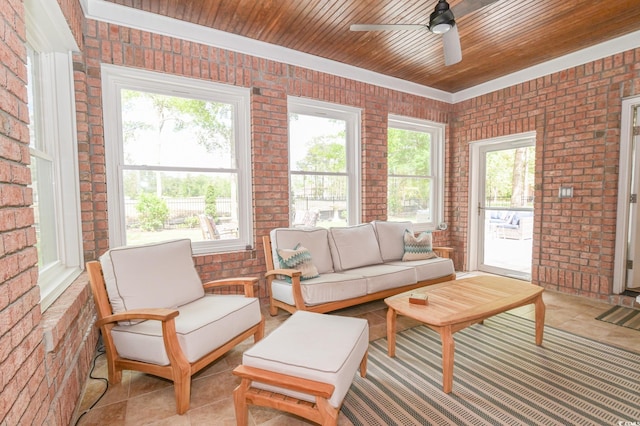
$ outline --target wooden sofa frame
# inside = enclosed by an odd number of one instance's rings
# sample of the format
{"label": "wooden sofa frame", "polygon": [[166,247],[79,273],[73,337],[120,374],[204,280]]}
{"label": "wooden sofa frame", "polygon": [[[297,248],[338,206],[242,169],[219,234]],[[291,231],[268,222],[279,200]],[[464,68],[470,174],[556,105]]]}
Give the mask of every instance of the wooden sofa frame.
{"label": "wooden sofa frame", "polygon": [[[300,281],[300,271],[289,269],[274,269],[272,253],[272,246],[270,236],[267,235],[263,237],[263,245],[267,271],[265,275],[267,290],[269,294],[270,303],[269,310],[270,315],[275,316],[279,308],[291,313],[301,310],[320,313],[325,313],[368,302],[381,299],[410,290],[442,282],[453,280],[457,277],[455,273],[435,279],[420,281],[415,284],[389,289],[353,298],[309,306],[304,303]],[[293,294],[295,305],[290,305],[281,301],[274,299],[271,290],[271,282],[279,275],[284,275],[290,277],[292,281]],[[453,249],[446,247],[433,247],[433,251],[440,257],[449,258]]]}

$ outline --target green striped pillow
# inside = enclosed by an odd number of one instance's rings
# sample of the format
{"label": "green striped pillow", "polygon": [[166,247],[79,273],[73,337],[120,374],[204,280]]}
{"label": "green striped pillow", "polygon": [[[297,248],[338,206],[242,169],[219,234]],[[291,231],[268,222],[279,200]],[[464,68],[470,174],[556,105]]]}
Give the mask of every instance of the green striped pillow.
{"label": "green striped pillow", "polygon": [[[309,250],[302,246],[299,242],[293,249],[277,249],[277,254],[281,269],[292,269],[299,270],[301,274],[300,280],[302,281],[318,277],[319,275],[318,271],[313,263]],[[285,281],[291,282],[291,277],[284,276]]]}
{"label": "green striped pillow", "polygon": [[411,231],[405,230],[403,238],[404,238],[404,254],[401,261],[423,260],[437,257],[432,248],[432,235],[430,231],[425,231],[421,233],[416,237]]}

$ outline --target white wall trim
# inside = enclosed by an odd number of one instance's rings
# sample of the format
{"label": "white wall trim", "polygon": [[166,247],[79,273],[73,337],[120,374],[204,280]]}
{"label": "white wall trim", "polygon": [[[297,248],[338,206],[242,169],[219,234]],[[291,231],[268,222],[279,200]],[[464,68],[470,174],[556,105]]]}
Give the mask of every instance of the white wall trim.
{"label": "white wall trim", "polygon": [[468,217],[467,256],[467,270],[474,271],[478,269],[479,239],[479,229],[480,225],[478,218],[479,191],[475,188],[480,184],[481,178],[480,162],[481,148],[511,142],[514,147],[524,144],[528,145],[531,139],[536,140],[536,131],[527,132],[474,141],[470,142],[469,147],[469,194]]}
{"label": "white wall trim", "polygon": [[616,222],[616,231],[614,263],[613,294],[619,294],[625,291],[626,287],[626,264],[628,257],[628,247],[629,220],[630,216],[629,211],[629,199],[631,192],[632,163],[635,159],[633,152],[633,128],[634,124],[633,109],[634,105],[640,104],[640,96],[624,99],[623,98],[621,110],[620,150],[617,209]]}
{"label": "white wall trim", "polygon": [[528,81],[580,65],[640,47],[640,30],[633,33],[586,48],[578,51],[522,70],[478,85],[471,88],[454,93],[452,102],[456,103],[498,90]]}

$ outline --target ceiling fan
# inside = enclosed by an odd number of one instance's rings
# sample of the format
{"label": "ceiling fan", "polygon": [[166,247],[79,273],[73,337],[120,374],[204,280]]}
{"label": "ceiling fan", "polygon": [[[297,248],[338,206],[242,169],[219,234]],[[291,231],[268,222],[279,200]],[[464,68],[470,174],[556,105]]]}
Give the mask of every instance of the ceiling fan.
{"label": "ceiling fan", "polygon": [[462,57],[459,35],[456,22],[454,17],[460,18],[465,15],[493,3],[498,0],[465,0],[451,8],[446,0],[439,0],[430,16],[428,24],[354,24],[350,26],[350,31],[389,31],[408,30],[429,31],[435,34],[441,34],[443,39],[444,59],[447,66],[455,64],[461,61]]}

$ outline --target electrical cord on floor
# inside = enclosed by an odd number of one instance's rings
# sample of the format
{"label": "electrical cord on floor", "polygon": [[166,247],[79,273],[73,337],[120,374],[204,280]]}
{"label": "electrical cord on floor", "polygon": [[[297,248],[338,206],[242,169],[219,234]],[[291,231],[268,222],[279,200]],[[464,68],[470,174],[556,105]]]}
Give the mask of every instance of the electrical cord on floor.
{"label": "electrical cord on floor", "polygon": [[94,377],[93,374],[96,364],[98,357],[106,353],[104,345],[102,342],[102,338],[100,335],[99,337],[96,349],[96,355],[94,356],[91,369],[89,373],[89,377],[94,380],[100,380],[105,382],[105,388],[100,396],[95,400],[91,406],[80,414],[76,420],[73,426],[78,426],[80,419],[92,409],[93,409],[106,393],[109,387],[108,379],[101,377]]}

